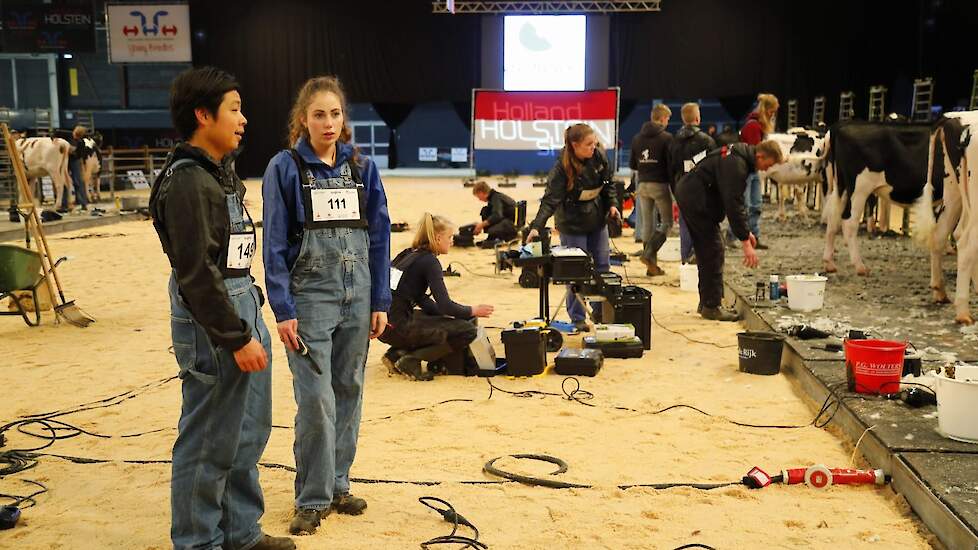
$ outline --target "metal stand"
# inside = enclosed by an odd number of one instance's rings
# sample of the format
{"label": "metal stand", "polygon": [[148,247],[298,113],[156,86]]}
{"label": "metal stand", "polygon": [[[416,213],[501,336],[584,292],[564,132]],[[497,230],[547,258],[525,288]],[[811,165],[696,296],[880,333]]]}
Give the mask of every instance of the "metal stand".
{"label": "metal stand", "polygon": [[825,122],[825,112],[826,98],[823,96],[818,96],[814,98],[813,111],[812,127],[815,128]]}
{"label": "metal stand", "polygon": [[854,93],[850,91],[840,93],[839,121],[846,121],[851,120],[854,116]]}
{"label": "metal stand", "polygon": [[973,86],[971,94],[969,106],[969,110],[974,110],[978,109],[978,70],[975,70],[973,78]]}
{"label": "metal stand", "polygon": [[868,120],[880,122],[883,121],[885,114],[885,106],[887,90],[885,86],[880,85],[878,86],[872,86],[870,89],[868,115]]}
{"label": "metal stand", "polygon": [[787,121],[788,131],[792,128],[798,127],[798,99],[792,99],[787,102]]}
{"label": "metal stand", "polygon": [[934,82],[932,78],[928,77],[923,79],[918,79],[914,81],[913,92],[913,102],[911,112],[911,121],[916,122],[930,122],[932,118],[932,110],[934,87]]}

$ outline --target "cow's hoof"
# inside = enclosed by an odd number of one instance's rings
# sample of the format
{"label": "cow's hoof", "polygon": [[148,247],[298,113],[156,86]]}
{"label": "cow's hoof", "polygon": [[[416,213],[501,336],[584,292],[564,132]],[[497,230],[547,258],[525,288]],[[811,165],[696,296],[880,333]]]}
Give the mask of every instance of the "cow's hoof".
{"label": "cow's hoof", "polygon": [[955,318],[955,323],[965,325],[970,325],[974,324],[974,319],[968,313],[963,315],[957,315]]}
{"label": "cow's hoof", "polygon": [[935,304],[948,304],[952,302],[948,297],[945,291],[935,289],[933,292],[933,300]]}
{"label": "cow's hoof", "polygon": [[870,275],[870,271],[868,267],[863,266],[856,269],[857,276],[866,277]]}
{"label": "cow's hoof", "polygon": [[836,273],[838,270],[837,265],[833,262],[825,262],[823,266],[825,272],[828,273]]}

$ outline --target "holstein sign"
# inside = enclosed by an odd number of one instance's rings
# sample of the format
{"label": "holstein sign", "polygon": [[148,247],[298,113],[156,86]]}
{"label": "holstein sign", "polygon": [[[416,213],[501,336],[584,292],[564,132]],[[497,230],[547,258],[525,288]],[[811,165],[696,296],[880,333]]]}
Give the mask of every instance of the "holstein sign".
{"label": "holstein sign", "polygon": [[0,51],[7,52],[51,53],[64,52],[95,52],[95,9],[92,0],[65,0],[55,3],[45,3],[35,0],[3,0],[0,4],[0,19],[2,23],[0,34]]}
{"label": "holstein sign", "polygon": [[564,131],[569,125],[579,122],[586,122],[592,127],[610,159],[614,159],[614,149],[617,143],[618,103],[618,89],[590,91],[512,91],[474,90],[473,107],[472,138],[475,168],[501,172],[515,169],[524,174],[551,169],[564,143]]}
{"label": "holstein sign", "polygon": [[190,20],[188,4],[107,4],[109,35],[109,58],[111,63],[128,63],[191,62]]}

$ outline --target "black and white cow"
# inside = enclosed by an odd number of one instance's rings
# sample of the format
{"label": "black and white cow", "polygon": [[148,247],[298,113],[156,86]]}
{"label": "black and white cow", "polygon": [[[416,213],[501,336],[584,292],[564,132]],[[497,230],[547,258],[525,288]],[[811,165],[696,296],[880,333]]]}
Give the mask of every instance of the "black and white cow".
{"label": "black and white cow", "polygon": [[783,221],[786,217],[784,205],[787,198],[793,195],[800,214],[807,217],[807,206],[805,195],[809,188],[814,187],[817,193],[819,185],[824,179],[824,138],[819,136],[817,132],[798,129],[785,134],[769,134],[766,139],[775,140],[781,148],[785,162],[772,166],[770,170],[759,172],[762,182],[769,180],[777,186],[779,208],[778,217]]}
{"label": "black and white cow", "polygon": [[857,239],[858,226],[868,198],[872,193],[899,204],[914,207],[918,236],[924,238],[930,234],[935,222],[932,209],[934,202],[942,199],[944,177],[929,179],[927,174],[931,128],[930,124],[901,124],[847,121],[836,124],[831,130],[828,145],[830,187],[835,189],[826,196],[827,225],[825,250],[823,255],[824,267],[827,272],[838,271],[834,259],[835,236],[841,226],[848,246],[850,259],[859,275],[868,275],[869,271],[860,254]]}

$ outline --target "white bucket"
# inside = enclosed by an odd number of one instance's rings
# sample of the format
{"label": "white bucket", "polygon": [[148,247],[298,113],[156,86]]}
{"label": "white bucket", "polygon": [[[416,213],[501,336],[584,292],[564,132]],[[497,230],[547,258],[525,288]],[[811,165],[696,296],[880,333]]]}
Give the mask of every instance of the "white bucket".
{"label": "white bucket", "polygon": [[956,365],[955,370],[955,379],[948,379],[943,372],[935,377],[937,382],[938,420],[939,430],[945,436],[954,440],[972,443],[978,443],[978,424],[974,421],[978,413],[978,366],[964,365]]}
{"label": "white bucket", "polygon": [[825,289],[827,277],[816,275],[790,275],[786,277],[788,296],[788,305],[791,310],[806,312],[820,310],[823,306]]}
{"label": "white bucket", "polygon": [[679,237],[670,237],[672,238],[667,238],[665,242],[658,252],[657,257],[658,261],[673,262],[677,262],[681,260],[680,241]]}
{"label": "white bucket", "polygon": [[682,264],[679,269],[680,277],[680,290],[688,292],[698,292],[698,270],[696,265],[692,264]]}

